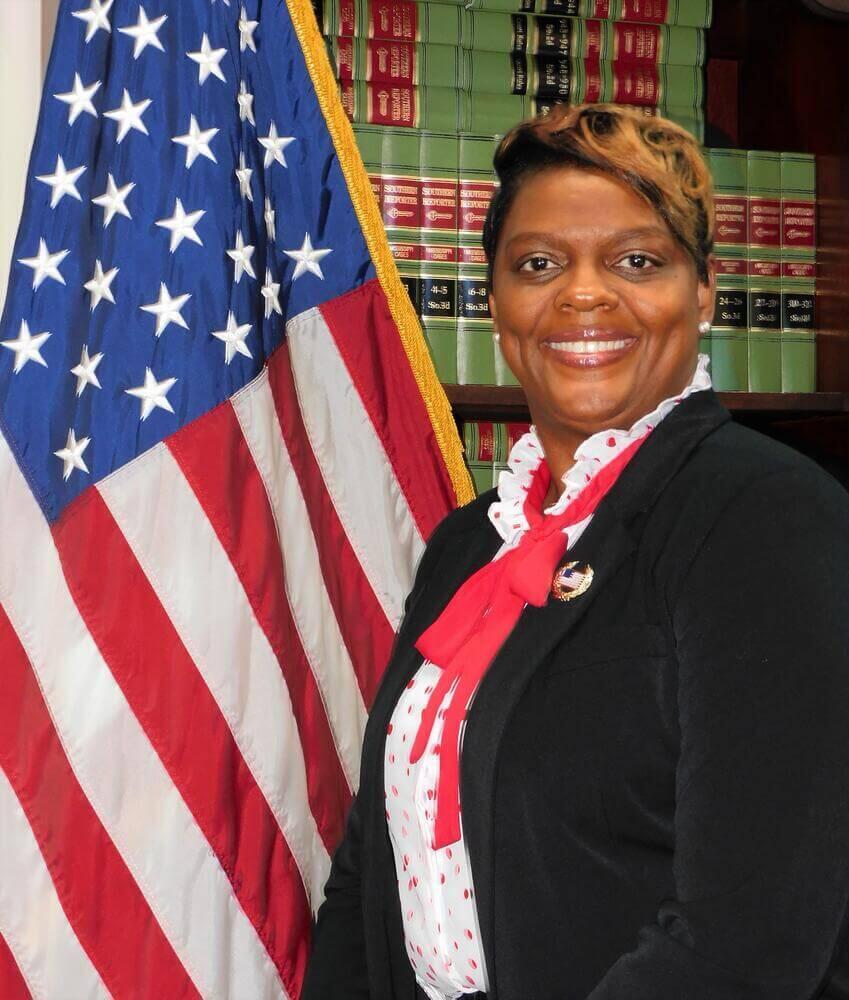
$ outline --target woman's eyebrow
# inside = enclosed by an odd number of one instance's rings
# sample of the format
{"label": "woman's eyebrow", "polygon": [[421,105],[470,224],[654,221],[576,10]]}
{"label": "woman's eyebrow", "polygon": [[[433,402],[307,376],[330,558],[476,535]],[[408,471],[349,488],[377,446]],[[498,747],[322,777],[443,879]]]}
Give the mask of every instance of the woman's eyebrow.
{"label": "woman's eyebrow", "polygon": [[[646,225],[648,226],[635,227],[625,230],[614,230],[604,237],[606,242],[612,243],[626,241],[639,238],[654,237],[668,238],[670,233],[664,228],[657,225]],[[565,242],[556,231],[522,231],[509,238],[505,244],[505,248],[509,248],[512,244],[522,241],[539,241],[546,244],[555,245]]]}

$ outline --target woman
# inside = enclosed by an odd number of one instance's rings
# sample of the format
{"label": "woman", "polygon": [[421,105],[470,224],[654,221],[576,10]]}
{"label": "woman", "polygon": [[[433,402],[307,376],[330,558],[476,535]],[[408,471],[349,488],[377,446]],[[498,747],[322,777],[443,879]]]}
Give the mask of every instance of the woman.
{"label": "woman", "polygon": [[491,310],[504,356],[525,390],[535,429],[516,444],[498,488],[445,518],[428,545],[365,737],[360,788],[328,882],[304,995],[309,1000],[484,996],[501,1000],[786,1000],[849,996],[849,960],[844,953],[849,881],[849,497],[805,458],[732,422],[714,394],[697,339],[708,328],[714,305],[710,179],[694,141],[675,124],[594,105],[520,125],[502,140],[494,161],[501,183],[490,209],[483,240],[490,266]]}

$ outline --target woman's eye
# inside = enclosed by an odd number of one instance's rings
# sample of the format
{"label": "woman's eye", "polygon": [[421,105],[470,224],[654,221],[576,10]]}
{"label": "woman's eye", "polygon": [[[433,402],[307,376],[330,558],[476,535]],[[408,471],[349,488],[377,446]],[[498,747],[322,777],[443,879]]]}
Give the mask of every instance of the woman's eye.
{"label": "woman's eye", "polygon": [[548,257],[537,255],[523,261],[519,269],[522,271],[528,271],[539,272],[547,269],[548,264],[554,264]]}
{"label": "woman's eye", "polygon": [[644,253],[635,252],[626,255],[622,258],[619,263],[627,263],[628,269],[642,271],[650,270],[657,266],[657,262]]}

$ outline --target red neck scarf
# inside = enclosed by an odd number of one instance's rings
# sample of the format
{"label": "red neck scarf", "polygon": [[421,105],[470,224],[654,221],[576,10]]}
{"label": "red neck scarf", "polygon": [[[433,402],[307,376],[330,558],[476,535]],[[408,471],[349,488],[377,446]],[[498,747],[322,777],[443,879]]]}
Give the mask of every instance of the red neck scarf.
{"label": "red neck scarf", "polygon": [[601,468],[574,500],[559,515],[544,515],[542,506],[552,478],[547,464],[543,459],[534,474],[523,509],[529,527],[516,547],[479,569],[458,590],[438,618],[419,638],[415,645],[425,658],[442,669],[442,674],[429,697],[410,754],[410,763],[416,763],[425,752],[436,717],[447,692],[454,688],[444,713],[444,729],[438,751],[439,771],[436,804],[434,848],[442,848],[460,840],[459,775],[459,738],[470,700],[487,669],[516,624],[526,604],[541,607],[547,600],[555,570],[567,551],[568,539],[562,528],[576,524],[591,515],[645,439],[643,435]]}

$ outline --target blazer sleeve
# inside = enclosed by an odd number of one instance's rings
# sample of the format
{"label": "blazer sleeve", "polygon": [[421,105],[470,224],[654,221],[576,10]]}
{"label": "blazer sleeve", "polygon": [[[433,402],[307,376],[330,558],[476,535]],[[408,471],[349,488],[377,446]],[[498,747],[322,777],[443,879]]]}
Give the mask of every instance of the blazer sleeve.
{"label": "blazer sleeve", "polygon": [[656,922],[641,929],[635,949],[619,958],[589,995],[590,1000],[806,1000],[817,993],[843,940],[849,901],[849,498],[835,482],[814,469],[804,468],[760,477],[729,503],[707,534],[674,594],[668,594],[679,665],[680,757],[676,774],[674,875],[676,896],[660,901]]}
{"label": "blazer sleeve", "polygon": [[[360,796],[356,795],[350,808],[344,836],[334,855],[328,880],[325,887],[325,899],[318,911],[308,966],[300,1000],[369,1000],[369,991],[361,895],[362,811]],[[449,519],[445,518],[435,530],[419,563],[412,590],[405,600],[404,614],[396,642],[401,638],[406,617],[431,576],[449,530]],[[365,739],[369,739],[367,725]]]}

